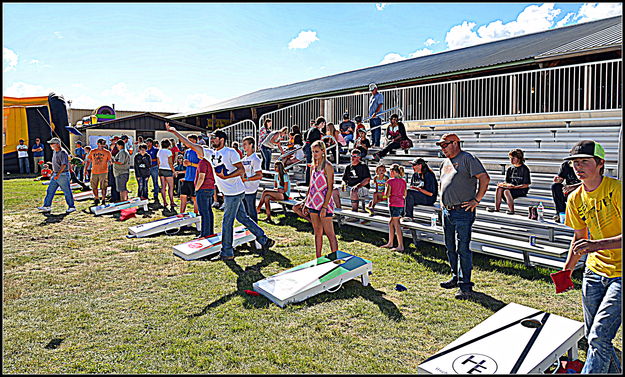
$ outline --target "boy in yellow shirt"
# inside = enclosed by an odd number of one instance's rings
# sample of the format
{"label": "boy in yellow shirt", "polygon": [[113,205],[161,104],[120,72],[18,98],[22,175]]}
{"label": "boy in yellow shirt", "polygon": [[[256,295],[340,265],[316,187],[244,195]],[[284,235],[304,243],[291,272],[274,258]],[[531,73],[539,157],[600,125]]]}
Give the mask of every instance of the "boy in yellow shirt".
{"label": "boy in yellow shirt", "polygon": [[622,216],[622,183],[613,178],[603,176],[605,161],[605,153],[600,144],[590,140],[583,140],[576,144],[565,159],[571,161],[576,175],[583,184],[568,196],[565,224],[575,229],[564,270],[572,270],[583,254],[588,254],[583,280],[582,303],[584,312],[585,332],[588,342],[588,350],[585,364],[581,373],[621,373],[620,363],[612,342],[621,324],[622,250],[622,234],[621,230]]}

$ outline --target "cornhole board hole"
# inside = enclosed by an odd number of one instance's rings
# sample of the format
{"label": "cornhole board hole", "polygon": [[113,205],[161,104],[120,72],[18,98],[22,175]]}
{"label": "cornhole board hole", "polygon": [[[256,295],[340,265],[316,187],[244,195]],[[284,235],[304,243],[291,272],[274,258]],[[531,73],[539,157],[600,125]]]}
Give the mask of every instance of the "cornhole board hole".
{"label": "cornhole board hole", "polygon": [[197,230],[201,231],[201,217],[196,215],[195,213],[184,213],[165,218],[134,226],[129,227],[127,238],[139,238],[173,230],[178,231],[185,226],[191,226],[195,224]]}
{"label": "cornhole board hole", "polygon": [[[93,199],[94,195],[92,190],[88,191],[86,191],[73,194],[74,201],[80,201],[84,200]],[[107,187],[107,194],[105,195],[110,195],[111,189],[110,187]]]}
{"label": "cornhole board hole", "polygon": [[372,262],[367,260],[341,251],[337,251],[313,260],[254,283],[253,286],[254,290],[260,293],[279,306],[283,307],[290,303],[302,302],[306,299],[334,288],[338,290],[343,283],[349,280],[360,277],[363,286],[369,285],[369,275],[372,270]]}
{"label": "cornhole board hole", "polygon": [[[214,255],[219,253],[222,247],[222,233],[219,233],[206,237],[193,240],[173,247],[173,254],[185,260],[193,260],[208,256]],[[254,235],[249,230],[243,226],[234,228],[233,239],[233,248],[256,239]]]}
{"label": "cornhole board hole", "polygon": [[557,361],[566,352],[571,360],[577,359],[578,342],[583,336],[583,323],[541,311],[514,303],[510,303],[419,365],[416,373],[439,374],[519,374],[542,373]]}
{"label": "cornhole board hole", "polygon": [[123,209],[142,206],[146,212],[148,209],[148,200],[143,200],[139,198],[134,198],[129,200],[117,203],[109,203],[104,205],[94,206],[90,207],[90,211],[96,215],[106,214],[115,212],[120,211]]}

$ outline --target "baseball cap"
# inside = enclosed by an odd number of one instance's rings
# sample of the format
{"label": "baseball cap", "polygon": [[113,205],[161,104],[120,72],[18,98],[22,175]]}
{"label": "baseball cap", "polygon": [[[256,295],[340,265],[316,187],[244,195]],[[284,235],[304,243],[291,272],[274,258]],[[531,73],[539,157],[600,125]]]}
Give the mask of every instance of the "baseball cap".
{"label": "baseball cap", "polygon": [[362,116],[360,115],[356,115],[354,119],[356,122],[361,122],[362,120]]}
{"label": "baseball cap", "polygon": [[127,135],[123,134],[122,136],[121,134],[121,139],[124,140],[128,140],[129,138]]}
{"label": "baseball cap", "polygon": [[347,112],[343,113],[343,119],[349,119],[349,114],[350,113]]}
{"label": "baseball cap", "polygon": [[228,138],[228,136],[224,131],[218,130],[211,134],[211,137],[219,138],[223,138],[225,140],[229,139]]}
{"label": "baseball cap", "polygon": [[421,158],[416,158],[411,161],[411,165],[414,165],[421,164],[425,161]]}
{"label": "baseball cap", "polygon": [[76,143],[77,144],[82,145],[82,143],[79,139]]}
{"label": "baseball cap", "polygon": [[597,157],[605,160],[605,153],[604,149],[600,144],[595,142],[591,140],[582,140],[574,145],[570,151],[569,156],[564,158],[564,160],[570,160],[578,158],[588,158]]}
{"label": "baseball cap", "polygon": [[444,142],[461,141],[461,139],[454,133],[448,133],[443,135],[442,135],[440,140],[435,143],[437,146]]}
{"label": "baseball cap", "polygon": [[55,137],[51,139],[46,143],[53,144],[61,144],[61,140],[59,138]]}
{"label": "baseball cap", "polygon": [[370,83],[369,86],[369,91],[372,91],[377,88],[377,85],[374,83]]}

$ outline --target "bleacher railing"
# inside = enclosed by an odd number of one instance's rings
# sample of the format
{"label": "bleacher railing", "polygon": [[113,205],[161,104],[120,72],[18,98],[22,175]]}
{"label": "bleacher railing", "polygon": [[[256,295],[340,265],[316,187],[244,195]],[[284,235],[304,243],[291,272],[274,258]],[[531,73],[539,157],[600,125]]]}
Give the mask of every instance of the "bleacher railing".
{"label": "bleacher railing", "polygon": [[[255,123],[251,120],[244,120],[233,124],[219,129],[227,133],[228,138],[227,142],[227,146],[231,146],[233,141],[237,141],[241,144],[243,138],[250,136],[254,137],[256,141],[256,145],[258,145],[258,137],[259,129]],[[242,144],[239,148],[242,150]]]}
{"label": "bleacher railing", "polygon": [[[602,111],[622,109],[622,60],[615,59],[606,61],[495,75],[484,77],[380,90],[384,97],[384,109],[398,107],[403,110],[403,121],[439,121],[468,118],[503,116]],[[260,126],[266,118],[271,118],[275,129],[286,126],[290,128],[295,124],[299,125],[303,135],[309,129],[310,121],[321,115],[329,122],[340,123],[343,112],[348,112],[352,120],[357,114],[367,118],[370,95],[369,91],[339,96],[312,99],[263,114],[258,121]],[[243,121],[225,128],[235,130],[249,127]]]}

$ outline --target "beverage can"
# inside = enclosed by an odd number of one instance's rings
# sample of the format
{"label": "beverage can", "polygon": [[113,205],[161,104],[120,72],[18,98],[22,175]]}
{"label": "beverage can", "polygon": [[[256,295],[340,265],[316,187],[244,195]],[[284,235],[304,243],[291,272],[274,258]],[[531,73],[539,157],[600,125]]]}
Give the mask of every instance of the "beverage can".
{"label": "beverage can", "polygon": [[529,244],[532,246],[536,246],[536,239],[537,239],[536,235],[530,235],[529,238]]}

